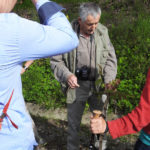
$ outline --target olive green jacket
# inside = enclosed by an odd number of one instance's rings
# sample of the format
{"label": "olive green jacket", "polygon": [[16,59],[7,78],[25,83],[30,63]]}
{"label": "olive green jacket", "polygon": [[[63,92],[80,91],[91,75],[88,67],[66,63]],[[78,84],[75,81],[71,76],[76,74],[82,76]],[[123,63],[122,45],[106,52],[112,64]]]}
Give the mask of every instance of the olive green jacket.
{"label": "olive green jacket", "polygon": [[[94,38],[96,50],[96,79],[101,78],[102,75],[104,79],[104,83],[108,83],[115,79],[117,72],[117,61],[115,51],[110,41],[107,28],[103,25],[99,23],[94,33]],[[75,74],[76,66],[76,49],[74,49],[74,50],[68,53],[62,55],[54,56],[51,59],[51,68],[54,73],[55,78],[60,82],[64,90],[64,87],[68,88],[67,87],[67,79],[71,74]],[[78,34],[79,26],[78,22],[76,21],[75,20],[72,24],[72,26],[75,32]],[[73,101],[72,100],[68,100],[69,103]],[[73,96],[72,93],[71,96]]]}

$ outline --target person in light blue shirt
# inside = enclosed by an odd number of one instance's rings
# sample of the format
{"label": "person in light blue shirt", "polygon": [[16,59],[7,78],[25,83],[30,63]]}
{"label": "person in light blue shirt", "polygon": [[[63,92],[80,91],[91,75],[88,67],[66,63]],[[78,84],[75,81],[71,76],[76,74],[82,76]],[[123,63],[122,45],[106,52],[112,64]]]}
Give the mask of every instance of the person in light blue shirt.
{"label": "person in light blue shirt", "polygon": [[0,41],[0,144],[0,150],[33,150],[37,143],[34,136],[32,126],[32,122],[30,117],[26,109],[24,99],[22,93],[22,86],[21,77],[20,73],[22,68],[22,63],[29,60],[33,60],[47,57],[68,52],[78,46],[78,39],[76,35],[73,31],[70,24],[65,16],[61,11],[63,8],[57,4],[51,1],[45,0],[32,0],[37,9],[40,20],[42,24],[29,20],[23,18],[14,13],[10,13],[15,5],[17,0],[0,0],[0,34],[1,32]]}

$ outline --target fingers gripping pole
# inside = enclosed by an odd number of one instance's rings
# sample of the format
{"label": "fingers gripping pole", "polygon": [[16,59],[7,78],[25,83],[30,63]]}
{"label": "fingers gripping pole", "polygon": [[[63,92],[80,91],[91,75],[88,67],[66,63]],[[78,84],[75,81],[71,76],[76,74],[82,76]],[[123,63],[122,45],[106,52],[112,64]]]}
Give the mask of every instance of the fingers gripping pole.
{"label": "fingers gripping pole", "polygon": [[[97,142],[98,146],[95,147],[100,147],[97,149],[102,150],[102,145],[103,135],[99,134],[94,136],[100,137],[99,138],[99,145]],[[96,118],[100,118],[98,117],[103,116],[102,112],[99,110],[94,110],[93,113],[93,117]]]}

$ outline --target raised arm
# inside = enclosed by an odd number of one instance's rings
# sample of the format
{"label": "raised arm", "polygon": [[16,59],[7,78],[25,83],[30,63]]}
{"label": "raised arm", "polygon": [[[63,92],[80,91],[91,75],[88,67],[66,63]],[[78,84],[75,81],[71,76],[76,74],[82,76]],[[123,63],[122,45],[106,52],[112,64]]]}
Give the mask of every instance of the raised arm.
{"label": "raised arm", "polygon": [[19,48],[21,51],[21,61],[25,61],[30,60],[56,55],[68,52],[73,49],[78,45],[78,39],[65,15],[60,11],[64,8],[53,2],[46,0],[32,0],[35,5],[37,9],[40,19],[41,23],[45,24],[46,25],[42,25],[38,23],[21,18],[20,23],[19,30],[20,34],[19,43]]}

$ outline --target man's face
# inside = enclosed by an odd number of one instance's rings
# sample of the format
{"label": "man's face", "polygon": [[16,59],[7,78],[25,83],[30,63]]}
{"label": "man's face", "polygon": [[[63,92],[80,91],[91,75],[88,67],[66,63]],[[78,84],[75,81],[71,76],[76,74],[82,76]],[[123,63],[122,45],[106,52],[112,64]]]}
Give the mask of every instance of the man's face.
{"label": "man's face", "polygon": [[94,33],[95,30],[98,24],[100,19],[100,15],[98,15],[95,17],[91,16],[93,15],[88,15],[85,21],[82,21],[80,17],[78,20],[78,21],[80,25],[80,33],[84,35],[88,36]]}

